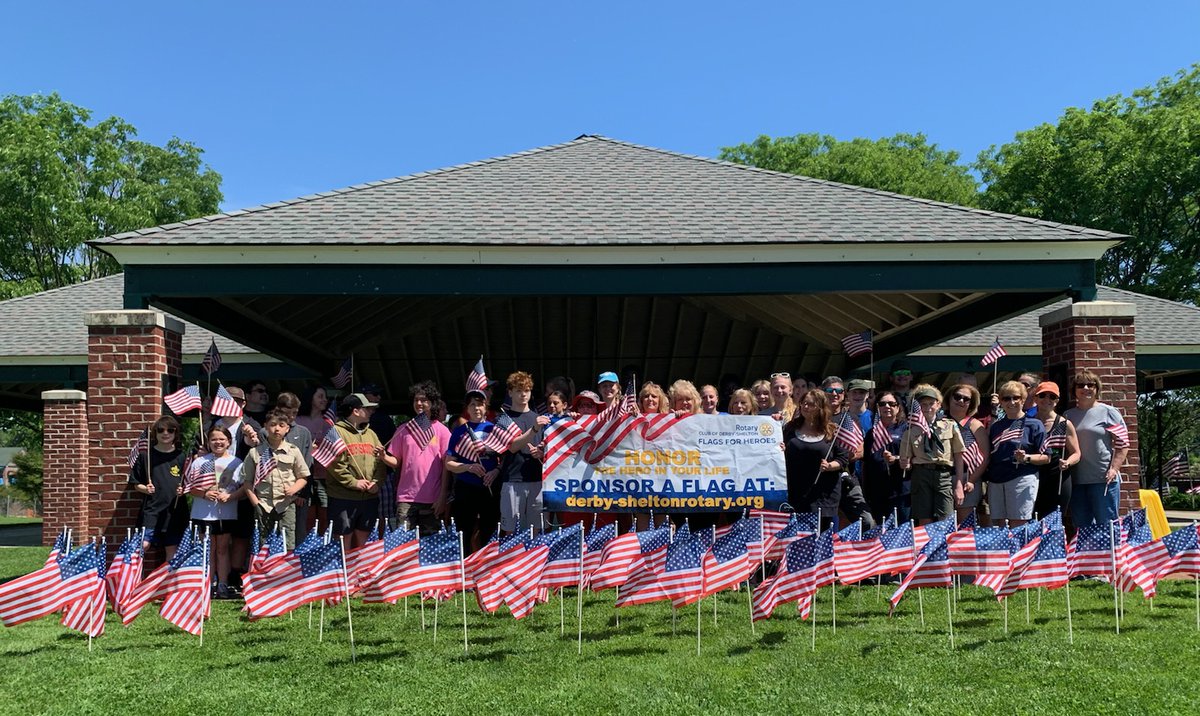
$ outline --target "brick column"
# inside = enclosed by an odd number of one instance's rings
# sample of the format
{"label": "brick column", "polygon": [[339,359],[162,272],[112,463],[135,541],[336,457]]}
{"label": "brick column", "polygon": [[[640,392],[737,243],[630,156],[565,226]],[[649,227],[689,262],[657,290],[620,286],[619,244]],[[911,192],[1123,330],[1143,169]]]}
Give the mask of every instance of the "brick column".
{"label": "brick column", "polygon": [[1061,408],[1071,407],[1070,379],[1076,372],[1086,369],[1096,373],[1104,383],[1104,392],[1098,399],[1115,407],[1123,416],[1129,429],[1130,447],[1122,472],[1121,512],[1139,507],[1137,492],[1140,485],[1137,425],[1137,386],[1134,319],[1136,312],[1134,304],[1096,301],[1077,303],[1040,316],[1039,321],[1042,328],[1043,366],[1047,377],[1059,383],[1065,401]]}
{"label": "brick column", "polygon": [[110,544],[124,539],[126,527],[134,527],[143,497],[127,488],[130,450],[141,432],[162,415],[164,388],[171,377],[178,378],[181,373],[181,340],[184,327],[178,320],[152,310],[93,311],[85,317],[88,328],[88,405],[90,461],[90,525],[92,533],[101,532],[108,536]]}
{"label": "brick column", "polygon": [[86,393],[78,390],[53,390],[43,392],[43,520],[42,537],[43,545],[51,545],[63,528],[71,528],[74,541],[77,545],[91,534],[89,527],[89,505],[90,501],[88,464],[89,444]]}

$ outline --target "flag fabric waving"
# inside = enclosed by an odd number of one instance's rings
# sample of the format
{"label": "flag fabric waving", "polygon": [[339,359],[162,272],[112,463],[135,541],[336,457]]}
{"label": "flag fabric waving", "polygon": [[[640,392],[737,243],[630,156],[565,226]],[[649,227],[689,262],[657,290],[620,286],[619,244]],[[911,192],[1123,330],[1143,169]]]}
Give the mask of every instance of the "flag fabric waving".
{"label": "flag fabric waving", "polygon": [[[1010,595],[1019,589],[1030,589],[1037,588],[1056,589],[1065,586],[1068,580],[1065,532],[1060,528],[1043,533],[1036,540],[1036,548],[1029,561],[1021,560],[1020,569],[1013,569],[997,596],[1002,598]],[[1014,562],[1018,562],[1018,557],[1014,554]]]}
{"label": "flag fabric waving", "polygon": [[100,568],[99,555],[94,544],[85,544],[60,557],[54,561],[33,572],[0,585],[0,623],[10,627],[38,619],[66,607],[75,601],[91,594]]}
{"label": "flag fabric waving", "polygon": [[864,440],[864,436],[858,420],[850,416],[849,411],[844,411],[834,438],[836,442],[852,454],[859,450],[863,447]]}
{"label": "flag fabric waving", "polygon": [[1186,477],[1189,473],[1189,463],[1186,450],[1182,452],[1177,453],[1165,462],[1160,474],[1167,479],[1176,479]]}
{"label": "flag fabric waving", "polygon": [[338,431],[334,427],[330,427],[321,440],[312,451],[313,458],[323,466],[327,468],[343,453],[347,451],[348,447]]}
{"label": "flag fabric waving", "polygon": [[344,360],[336,374],[331,377],[331,382],[336,388],[343,389],[349,385],[353,376],[353,357]]}
{"label": "flag fabric waving", "polygon": [[884,450],[890,444],[892,439],[890,431],[886,425],[881,421],[876,421],[872,429],[872,439],[871,452],[874,453]]}
{"label": "flag fabric waving", "polygon": [[197,460],[192,461],[186,470],[182,484],[184,493],[188,493],[194,490],[205,491],[213,488],[217,482],[215,458],[211,453]]}
{"label": "flag fabric waving", "polygon": [[617,537],[617,528],[615,523],[610,523],[588,533],[586,537],[583,566],[585,585],[601,562],[603,551],[607,544]]}
{"label": "flag fabric waving", "polygon": [[1067,433],[1066,420],[1060,416],[1047,432],[1043,440],[1041,451],[1044,454],[1050,454],[1052,450],[1064,450],[1067,443]]}
{"label": "flag fabric waving", "polygon": [[431,442],[435,435],[432,426],[432,421],[427,412],[420,412],[413,418],[404,424],[416,443],[422,450]]}
{"label": "flag fabric waving", "polygon": [[579,523],[549,534],[551,540],[545,566],[540,579],[539,586],[548,589],[576,586],[580,584],[580,573],[583,567],[581,560],[583,552],[583,524]]}
{"label": "flag fabric waving", "polygon": [[661,571],[657,574],[659,587],[676,608],[692,604],[701,599],[704,593],[704,581],[703,566],[706,550],[699,536],[691,532],[686,522],[667,547]]}
{"label": "flag fabric waving", "polygon": [[481,356],[467,377],[465,388],[466,393],[474,391],[485,392],[488,386],[488,379],[483,364]]}
{"label": "flag fabric waving", "polygon": [[221,354],[213,338],[202,360],[201,367],[204,372],[210,376],[218,370],[222,363]]}
{"label": "flag fabric waving", "polygon": [[115,611],[120,614],[119,608],[142,578],[143,562],[143,536],[141,531],[135,531],[129,538],[122,542],[105,576],[108,597]]}
{"label": "flag fabric waving", "polygon": [[248,575],[252,586],[244,594],[247,609],[251,619],[280,616],[306,604],[323,600],[327,603],[338,603],[345,595],[347,586],[341,543],[335,539],[303,551],[299,548],[279,561],[273,569],[260,574]]}
{"label": "flag fabric waving", "polygon": [[911,402],[908,422],[909,428],[921,431],[925,436],[932,436],[932,431],[918,400],[914,399]]}
{"label": "flag fabric waving", "polygon": [[381,550],[373,562],[360,561],[357,567],[356,574],[352,576],[358,589],[364,591],[364,602],[369,603],[387,602],[393,603],[407,595],[403,593],[405,573],[416,562],[420,546],[418,530],[413,529],[400,528],[393,530],[386,530],[380,546]]}
{"label": "flag fabric waving", "polygon": [[965,471],[968,476],[972,474],[982,466],[984,462],[984,456],[978,442],[970,429],[961,429],[960,432],[964,445],[963,459]]}
{"label": "flag fabric waving", "polygon": [[947,542],[947,534],[935,529],[930,534],[929,542],[921,549],[914,561],[911,569],[889,600],[893,611],[908,589],[915,587],[946,587],[952,585]]}
{"label": "flag fabric waving", "polygon": [[872,331],[868,329],[860,333],[851,334],[845,337],[841,341],[844,349],[847,356],[852,358],[872,351],[873,345]]}
{"label": "flag fabric waving", "polygon": [[224,386],[219,381],[217,392],[213,400],[210,410],[211,414],[215,416],[236,418],[242,416],[243,410]]}
{"label": "flag fabric waving", "polygon": [[[138,584],[118,607],[118,612],[122,617],[123,624],[127,626],[135,620],[147,603],[160,599],[165,599],[173,594],[202,591],[207,592],[209,588],[207,562],[208,551],[204,539],[196,540],[193,531],[189,529],[185,533],[174,557],[168,562],[160,566]],[[181,608],[174,611],[180,622],[171,622],[182,628],[190,627],[193,620]],[[159,613],[165,618],[169,615],[164,611]]]}
{"label": "flag fabric waving", "polygon": [[747,580],[759,564],[759,558],[753,555],[750,549],[750,540],[760,540],[759,521],[745,518],[734,525],[735,528],[713,540],[712,546],[704,555],[702,567],[703,585],[703,597],[732,587]]}
{"label": "flag fabric waving", "polygon": [[277,469],[278,465],[274,452],[269,443],[263,442],[258,451],[257,459],[255,467],[255,474],[252,487],[256,487],[265,479],[270,476],[273,471]]}
{"label": "flag fabric waving", "polygon": [[664,568],[667,550],[671,542],[671,533],[669,524],[665,523],[661,526],[637,533],[638,552],[632,559],[628,578],[622,586],[615,606],[629,606],[649,603],[670,598],[659,582],[659,578]]}
{"label": "flag fabric waving", "polygon": [[947,547],[951,573],[955,575],[976,575],[1000,573],[1009,571],[1010,545],[1010,531],[1004,527],[977,527],[968,531],[956,531],[947,536]]}
{"label": "flag fabric waving", "polygon": [[1165,535],[1161,540],[1168,555],[1167,559],[1160,565],[1156,577],[1161,578],[1173,573],[1184,573],[1194,575],[1200,574],[1200,542],[1197,525],[1192,524]]}
{"label": "flag fabric waving", "polygon": [[982,366],[986,367],[993,364],[1001,357],[1008,355],[998,336],[980,361]]}
{"label": "flag fabric waving", "polygon": [[199,385],[188,385],[164,397],[164,402],[171,411],[177,416],[202,407]]}
{"label": "flag fabric waving", "polygon": [[106,544],[102,541],[93,545],[97,556],[97,572],[95,580],[80,598],[67,605],[63,610],[61,625],[92,637],[103,635],[105,616],[107,608],[106,589],[106,571],[105,567],[107,554]]}
{"label": "flag fabric waving", "polygon": [[132,468],[136,465],[139,454],[146,453],[149,447],[148,428],[145,428],[141,433],[132,446],[129,457],[129,467]]}
{"label": "flag fabric waving", "polygon": [[1106,431],[1112,435],[1112,444],[1115,449],[1122,449],[1130,446],[1128,429],[1124,422],[1106,426]]}

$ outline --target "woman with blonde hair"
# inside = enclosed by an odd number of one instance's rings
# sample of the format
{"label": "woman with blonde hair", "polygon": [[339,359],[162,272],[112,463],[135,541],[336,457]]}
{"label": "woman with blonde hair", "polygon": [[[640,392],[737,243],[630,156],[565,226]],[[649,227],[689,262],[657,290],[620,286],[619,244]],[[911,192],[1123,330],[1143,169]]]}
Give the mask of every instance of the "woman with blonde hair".
{"label": "woman with blonde hair", "polygon": [[675,381],[671,386],[669,395],[671,408],[679,418],[685,415],[692,415],[700,413],[700,397],[699,392],[692,382],[683,379]]}
{"label": "woman with blonde hair", "polygon": [[947,389],[946,415],[957,424],[964,438],[964,444],[968,441],[968,434],[978,446],[979,453],[982,457],[978,466],[969,470],[964,457],[964,480],[955,486],[955,498],[957,506],[957,516],[960,522],[967,517],[971,510],[980,507],[983,489],[982,481],[987,467],[990,445],[987,426],[975,417],[981,401],[981,395],[975,386],[967,383],[958,383]]}
{"label": "woman with blonde hair", "polygon": [[668,398],[661,386],[651,381],[646,381],[638,392],[637,401],[638,409],[641,414],[655,414],[669,412],[670,408]]}
{"label": "woman with blonde hair", "polygon": [[756,411],[754,395],[749,391],[743,388],[739,388],[730,395],[727,411],[730,415],[754,415]]}
{"label": "woman with blonde hair", "polygon": [[990,459],[987,471],[989,510],[993,522],[1008,520],[1011,525],[1018,526],[1032,518],[1039,484],[1039,468],[1050,463],[1051,457],[1041,452],[1046,431],[1041,420],[1027,415],[1024,408],[1027,395],[1026,387],[1020,381],[1008,381],[1001,385],[998,392],[1004,416],[989,425]]}
{"label": "woman with blonde hair", "polygon": [[764,415],[770,415],[774,413],[772,392],[771,391],[771,383],[763,379],[758,379],[750,386],[750,391],[755,401],[755,414]]}

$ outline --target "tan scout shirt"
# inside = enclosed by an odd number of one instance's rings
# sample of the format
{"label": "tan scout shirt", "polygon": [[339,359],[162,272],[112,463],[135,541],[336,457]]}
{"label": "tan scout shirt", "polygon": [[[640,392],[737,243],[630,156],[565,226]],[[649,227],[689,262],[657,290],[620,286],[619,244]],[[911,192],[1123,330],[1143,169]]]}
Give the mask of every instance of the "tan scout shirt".
{"label": "tan scout shirt", "polygon": [[[276,468],[252,489],[265,508],[269,510],[274,508],[275,504],[285,499],[284,491],[300,479],[307,479],[311,474],[303,455],[297,447],[285,441],[279,448],[272,451],[276,462]],[[251,449],[242,466],[243,483],[254,485],[258,461],[262,450],[262,446]]]}
{"label": "tan scout shirt", "polygon": [[958,425],[952,420],[944,417],[935,421],[931,426],[933,437],[927,437],[918,429],[909,427],[905,432],[901,441],[900,458],[910,458],[913,465],[933,465],[949,468],[954,466],[954,457],[966,450]]}

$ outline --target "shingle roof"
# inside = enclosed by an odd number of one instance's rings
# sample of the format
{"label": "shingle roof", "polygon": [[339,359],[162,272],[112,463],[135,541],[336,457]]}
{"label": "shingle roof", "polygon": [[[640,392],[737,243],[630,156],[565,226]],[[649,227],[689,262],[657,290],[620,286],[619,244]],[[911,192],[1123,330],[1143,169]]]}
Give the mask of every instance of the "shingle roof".
{"label": "shingle roof", "polygon": [[[1200,308],[1164,299],[1115,288],[1099,286],[1097,300],[1132,303],[1136,305],[1135,329],[1137,346],[1142,347],[1158,345],[1190,345],[1200,339]],[[1005,346],[1041,346],[1042,334],[1038,321],[1039,316],[1070,304],[1070,300],[1063,300],[1042,308],[951,339],[932,348],[989,346],[998,335]]]}
{"label": "shingle roof", "polygon": [[771,171],[635,145],[603,137],[585,135],[573,141],[501,157],[122,234],[98,240],[94,244],[352,244],[421,245],[434,244],[569,245],[890,242],[1119,240],[1124,235],[985,211]]}
{"label": "shingle roof", "polygon": [[[122,309],[123,303],[123,276],[119,274],[0,302],[0,356],[78,356],[87,354],[87,328],[84,322],[84,315],[90,311]],[[205,352],[214,336],[221,354],[254,354],[258,352],[184,320],[183,354],[197,354]]]}

